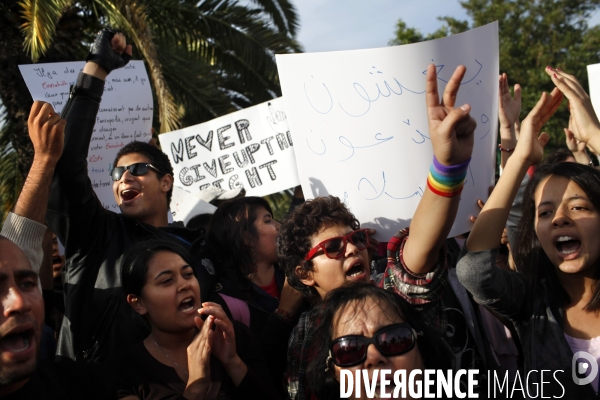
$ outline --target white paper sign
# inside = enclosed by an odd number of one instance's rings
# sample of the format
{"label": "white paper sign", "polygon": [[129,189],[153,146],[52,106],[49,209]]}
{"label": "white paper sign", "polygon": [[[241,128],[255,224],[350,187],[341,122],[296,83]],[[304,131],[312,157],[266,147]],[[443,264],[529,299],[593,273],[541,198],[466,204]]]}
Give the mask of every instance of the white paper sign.
{"label": "white paper sign", "polygon": [[186,226],[191,218],[198,215],[207,213],[212,214],[216,211],[217,207],[195,196],[184,189],[174,185],[170,208],[172,215],[173,221],[183,221]]}
{"label": "white paper sign", "polygon": [[319,53],[277,55],[277,63],[302,187],[306,198],[328,195],[338,196],[360,220],[363,227],[376,228],[380,239],[386,241],[400,229],[408,226],[426,186],[426,180],[433,155],[428,129],[425,91],[427,66],[432,63],[437,66],[440,97],[448,80],[457,66],[463,64],[467,70],[458,94],[456,107],[468,102],[472,107],[471,115],[477,122],[473,155],[461,199],[460,209],[450,237],[471,230],[470,215],[478,215],[477,198],[487,199],[489,186],[493,183],[497,134],[499,55],[498,24],[494,23],[456,36],[416,44],[376,49]]}
{"label": "white paper sign", "polygon": [[600,64],[594,64],[592,65],[588,65],[587,68],[589,83],[589,92],[592,103],[597,116],[600,116]]}
{"label": "white paper sign", "polygon": [[[88,152],[88,174],[97,195],[105,208],[119,213],[112,191],[112,182],[109,175],[115,157],[120,148],[134,140],[148,142],[151,137],[153,102],[148,76],[142,61],[130,61],[125,67],[114,71],[107,77],[103,95]],[[71,62],[24,65],[19,66],[21,73],[34,100],[42,100],[52,104],[56,112],[60,113],[68,101],[70,85],[76,82],[79,72],[83,69],[85,62]]]}
{"label": "white paper sign", "polygon": [[212,185],[227,190],[243,187],[248,196],[264,196],[299,185],[298,174],[296,168],[292,142],[283,105],[283,101],[279,98],[193,126],[160,135],[161,146],[168,155],[174,168],[175,185],[194,193]]}

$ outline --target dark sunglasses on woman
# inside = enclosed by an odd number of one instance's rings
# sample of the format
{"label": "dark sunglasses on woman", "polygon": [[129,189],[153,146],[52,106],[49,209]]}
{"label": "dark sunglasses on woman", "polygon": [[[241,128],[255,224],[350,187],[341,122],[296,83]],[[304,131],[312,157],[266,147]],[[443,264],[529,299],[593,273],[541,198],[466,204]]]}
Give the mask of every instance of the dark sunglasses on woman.
{"label": "dark sunglasses on woman", "polygon": [[359,250],[363,250],[367,248],[369,243],[368,230],[366,229],[359,229],[342,236],[329,238],[319,243],[308,252],[304,259],[307,260],[311,260],[321,249],[327,257],[331,259],[337,259],[342,257],[346,251],[346,247],[348,242],[352,243]]}
{"label": "dark sunglasses on woman", "polygon": [[414,348],[418,334],[408,323],[397,323],[380,328],[371,339],[361,335],[348,335],[332,340],[329,349],[329,358],[336,365],[340,367],[349,367],[360,363],[366,359],[368,346],[372,344],[385,356],[397,356],[408,352]]}
{"label": "dark sunglasses on woman", "polygon": [[160,174],[164,174],[150,163],[135,163],[127,166],[116,167],[110,171],[111,179],[114,181],[119,181],[124,173],[128,170],[134,176],[142,176],[146,174],[150,168],[154,170]]}

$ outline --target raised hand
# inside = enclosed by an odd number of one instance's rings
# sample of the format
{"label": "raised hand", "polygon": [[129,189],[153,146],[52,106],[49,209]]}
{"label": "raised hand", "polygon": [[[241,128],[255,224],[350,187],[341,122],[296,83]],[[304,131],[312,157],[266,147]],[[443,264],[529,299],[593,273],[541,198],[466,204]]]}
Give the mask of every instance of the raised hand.
{"label": "raised hand", "polygon": [[586,143],[597,153],[600,148],[600,123],[594,110],[589,96],[575,77],[557,69],[547,67],[545,71],[551,78],[553,82],[569,101],[569,106],[572,118],[576,127],[573,131],[577,139]]}
{"label": "raised hand", "polygon": [[556,87],[549,95],[545,92],[541,95],[540,99],[522,123],[521,128],[520,138],[515,149],[514,156],[518,156],[522,161],[531,165],[539,163],[543,156],[543,150],[549,139],[549,135],[544,132],[539,134],[542,127],[556,111],[562,102],[563,95]]}
{"label": "raised hand", "polygon": [[514,97],[511,95],[508,83],[508,78],[506,73],[504,73],[499,76],[499,120],[501,127],[514,130],[516,121],[518,122],[521,109],[521,88],[519,84],[514,84]]}
{"label": "raised hand", "polygon": [[573,120],[573,116],[570,116],[568,128],[564,128],[565,136],[566,140],[565,140],[567,148],[572,152],[575,159],[579,164],[589,165],[591,161],[586,151],[586,143],[577,139],[578,135],[577,127]]}
{"label": "raised hand", "polygon": [[187,385],[184,394],[187,399],[202,399],[209,389],[211,384],[210,365],[210,357],[214,333],[211,328],[214,323],[214,317],[209,316],[206,321],[202,322],[201,318],[197,317],[194,319],[199,331],[187,349],[188,365],[188,373],[189,375]]}
{"label": "raised hand", "polygon": [[442,101],[440,102],[438,94],[436,68],[432,63],[427,69],[426,100],[428,112],[429,131],[435,157],[442,164],[447,166],[461,164],[471,158],[474,141],[474,133],[476,126],[476,121],[468,115],[471,109],[470,105],[466,104],[454,109],[457,93],[467,68],[459,65],[445,87]]}
{"label": "raised hand", "polygon": [[212,353],[221,363],[225,365],[231,362],[237,356],[235,339],[235,335],[232,323],[227,316],[224,310],[219,304],[210,302],[204,302],[199,312],[202,315],[207,315],[214,321],[215,327],[213,340]]}
{"label": "raised hand", "polygon": [[28,120],[28,131],[35,151],[34,160],[45,162],[54,166],[60,158],[62,153],[64,142],[64,132],[66,124],[66,120],[62,119],[58,113],[55,113],[53,107],[48,103],[41,101],[35,101],[32,106]]}
{"label": "raised hand", "polygon": [[132,49],[131,45],[126,45],[126,39],[122,33],[116,33],[107,29],[103,29],[98,34],[94,42],[91,46],[86,61],[95,63],[102,67],[108,75],[112,70],[120,68],[126,65],[130,60],[132,53]]}

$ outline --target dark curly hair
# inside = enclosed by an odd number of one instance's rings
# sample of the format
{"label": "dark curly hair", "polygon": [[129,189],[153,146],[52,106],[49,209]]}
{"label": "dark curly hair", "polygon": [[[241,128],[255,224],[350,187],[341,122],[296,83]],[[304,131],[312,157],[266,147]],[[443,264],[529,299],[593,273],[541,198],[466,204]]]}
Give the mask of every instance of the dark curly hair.
{"label": "dark curly hair", "polygon": [[346,225],[355,230],[360,228],[360,223],[356,218],[337,197],[331,196],[321,197],[306,202],[293,210],[283,222],[280,228],[277,246],[279,265],[285,272],[289,284],[309,298],[319,296],[315,288],[302,283],[295,270],[297,266],[301,267],[304,274],[313,270],[313,262],[304,260],[305,255],[311,250],[311,236],[315,235],[324,227],[340,225]]}
{"label": "dark curly hair", "polygon": [[[167,155],[155,146],[148,143],[137,141],[132,141],[120,149],[115,158],[113,165],[115,168],[121,157],[130,154],[139,154],[149,159],[151,164],[163,173],[156,172],[157,176],[159,180],[167,174],[174,176],[174,172],[169,159]],[[172,198],[173,187],[167,192],[167,206],[169,206]]]}
{"label": "dark curly hair", "polygon": [[[339,315],[346,307],[363,308],[366,301],[370,299],[374,301],[383,309],[387,306],[388,310],[392,310],[415,330],[420,333],[417,337],[417,346],[423,360],[424,368],[447,370],[452,368],[453,355],[439,336],[427,325],[419,312],[412,307],[402,298],[393,292],[385,290],[369,283],[361,282],[349,282],[328,293],[323,301],[318,307],[315,318],[318,322],[313,335],[314,341],[309,346],[316,352],[311,355],[306,374],[309,387],[315,396],[320,399],[340,399],[340,386],[331,367],[327,362],[331,340],[334,339],[334,324],[338,323]],[[329,367],[329,371],[325,372],[325,367]]]}
{"label": "dark curly hair", "polygon": [[[530,291],[540,299],[543,295],[541,281],[545,282],[547,293],[551,302],[557,307],[561,308],[569,304],[571,300],[567,292],[563,287],[558,278],[555,267],[548,258],[539,241],[535,228],[536,209],[535,200],[535,192],[541,182],[546,178],[552,176],[558,176],[566,178],[576,183],[586,194],[594,206],[596,210],[600,212],[600,172],[594,168],[576,163],[568,162],[563,162],[556,164],[543,165],[537,168],[532,178],[529,182],[524,192],[522,206],[522,217],[518,226],[518,235],[513,255],[517,270],[523,274],[527,280]],[[585,307],[586,311],[600,310],[600,285],[596,285],[592,298]],[[594,274],[595,279],[600,280],[600,260],[596,260],[596,268]]]}
{"label": "dark curly hair", "polygon": [[[235,282],[242,283],[248,282],[248,277],[256,268],[253,249],[257,236],[254,223],[258,215],[257,210],[262,206],[272,215],[272,210],[268,202],[260,197],[246,197],[228,200],[222,203],[212,216],[207,239],[208,256],[212,261],[218,276]],[[252,243],[248,243],[245,239],[245,232],[250,234]]]}

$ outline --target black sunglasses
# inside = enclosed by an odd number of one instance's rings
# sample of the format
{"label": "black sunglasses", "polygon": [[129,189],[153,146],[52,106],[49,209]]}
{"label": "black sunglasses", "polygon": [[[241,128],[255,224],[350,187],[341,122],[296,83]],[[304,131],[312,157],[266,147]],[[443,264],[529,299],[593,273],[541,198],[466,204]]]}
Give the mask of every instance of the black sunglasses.
{"label": "black sunglasses", "polygon": [[128,170],[134,176],[141,176],[146,174],[150,168],[154,170],[158,173],[165,175],[161,171],[149,163],[135,163],[127,166],[116,167],[110,171],[111,179],[114,181],[119,181],[124,173]]}
{"label": "black sunglasses", "polygon": [[340,367],[349,367],[358,364],[366,359],[368,346],[373,343],[382,355],[389,356],[397,356],[408,352],[414,348],[418,333],[407,323],[398,323],[383,327],[376,332],[372,338],[368,338],[361,335],[349,335],[334,339],[330,344],[329,355],[334,364]]}

